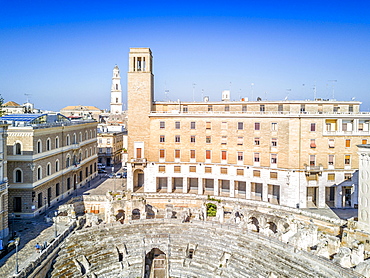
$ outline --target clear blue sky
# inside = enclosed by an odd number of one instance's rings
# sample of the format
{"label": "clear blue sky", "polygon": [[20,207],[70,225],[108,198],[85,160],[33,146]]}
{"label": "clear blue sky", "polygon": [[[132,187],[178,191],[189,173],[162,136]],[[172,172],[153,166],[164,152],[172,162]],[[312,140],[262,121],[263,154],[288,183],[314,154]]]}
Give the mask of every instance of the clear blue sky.
{"label": "clear blue sky", "polygon": [[92,105],[102,109],[109,108],[112,70],[116,63],[121,69],[123,99],[126,103],[126,80],[128,52],[130,47],[151,47],[154,56],[155,100],[165,100],[164,90],[169,90],[168,98],[172,100],[192,101],[193,83],[195,88],[195,100],[201,100],[202,93],[213,101],[220,100],[222,90],[231,89],[231,98],[236,100],[242,97],[259,97],[270,100],[293,99],[314,99],[313,87],[316,83],[317,97],[332,98],[333,88],[336,100],[349,100],[354,97],[363,102],[362,111],[370,111],[370,4],[365,1],[188,1],[17,1],[0,0],[0,93],[5,101],[12,100],[22,104],[29,97],[37,108],[57,111],[68,105]]}

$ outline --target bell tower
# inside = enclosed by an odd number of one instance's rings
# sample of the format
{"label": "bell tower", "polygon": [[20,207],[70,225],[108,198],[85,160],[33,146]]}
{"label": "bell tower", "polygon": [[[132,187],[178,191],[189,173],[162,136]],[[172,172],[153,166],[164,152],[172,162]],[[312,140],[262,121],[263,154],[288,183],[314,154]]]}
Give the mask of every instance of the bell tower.
{"label": "bell tower", "polygon": [[113,114],[118,114],[122,113],[122,92],[120,80],[120,72],[118,66],[116,65],[113,70],[112,82],[111,93],[110,112]]}
{"label": "bell tower", "polygon": [[148,48],[130,48],[129,59],[129,65],[127,85],[128,124],[127,126],[128,132],[128,155],[130,158],[128,170],[127,188],[130,190],[143,185],[145,181],[146,164],[149,157],[148,151],[146,150],[150,143],[150,113],[152,112],[154,96],[154,77],[152,71],[152,51]]}

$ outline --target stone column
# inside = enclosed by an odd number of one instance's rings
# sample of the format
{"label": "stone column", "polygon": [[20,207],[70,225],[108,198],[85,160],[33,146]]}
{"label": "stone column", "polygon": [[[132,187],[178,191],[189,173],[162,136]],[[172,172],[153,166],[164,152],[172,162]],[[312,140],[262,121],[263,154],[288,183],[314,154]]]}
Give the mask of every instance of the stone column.
{"label": "stone column", "polygon": [[230,180],[229,183],[230,193],[229,191],[230,197],[235,197],[235,180]]}
{"label": "stone column", "polygon": [[198,180],[198,195],[202,195],[204,191],[203,188],[203,182],[204,182],[202,178],[199,177]]}
{"label": "stone column", "polygon": [[267,202],[268,202],[268,184],[264,183],[262,183],[262,201]]}
{"label": "stone column", "polygon": [[318,208],[325,208],[326,203],[325,200],[325,193],[326,195],[325,189],[326,189],[324,185],[320,182],[320,179],[322,179],[322,177],[319,178],[318,195],[318,200],[317,205],[318,203]]}
{"label": "stone column", "polygon": [[172,182],[172,177],[168,177],[167,184],[167,193],[172,193],[173,189]]}
{"label": "stone column", "polygon": [[218,179],[214,179],[214,196],[219,196],[219,181]]}
{"label": "stone column", "polygon": [[251,199],[251,182],[247,181],[246,182],[246,199]]}
{"label": "stone column", "polygon": [[183,193],[188,193],[188,178],[187,177],[183,177]]}

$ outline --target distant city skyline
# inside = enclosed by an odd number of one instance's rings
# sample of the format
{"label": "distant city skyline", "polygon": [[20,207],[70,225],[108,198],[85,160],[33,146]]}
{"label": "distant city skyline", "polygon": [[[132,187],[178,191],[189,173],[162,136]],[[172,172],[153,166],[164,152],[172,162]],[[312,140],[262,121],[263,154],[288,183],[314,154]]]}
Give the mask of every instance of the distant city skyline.
{"label": "distant city skyline", "polygon": [[52,3],[44,1],[20,2],[14,3],[1,0],[0,19],[0,93],[6,102],[11,100],[21,104],[29,99],[37,108],[58,111],[67,105],[90,105],[109,110],[112,70],[116,64],[120,67],[124,109],[126,109],[128,57],[129,47],[150,47],[154,54],[155,100],[201,101],[204,96],[209,96],[210,101],[219,101],[223,90],[231,90],[231,100],[237,100],[241,98],[271,100],[300,100],[317,98],[362,101],[362,111],[370,111],[370,57],[368,53],[370,46],[370,4],[363,1],[354,2],[312,1],[302,3],[294,1],[229,1],[222,3],[207,1],[188,1],[183,3],[170,1],[146,1],[134,2],[112,1],[105,3],[90,1]]}

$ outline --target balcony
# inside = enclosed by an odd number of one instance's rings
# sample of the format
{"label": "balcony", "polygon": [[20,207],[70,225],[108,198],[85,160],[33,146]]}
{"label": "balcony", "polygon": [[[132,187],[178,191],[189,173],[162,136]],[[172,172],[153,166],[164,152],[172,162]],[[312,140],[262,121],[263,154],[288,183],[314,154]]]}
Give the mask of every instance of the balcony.
{"label": "balcony", "polygon": [[132,167],[141,166],[141,167],[145,167],[147,163],[147,162],[146,158],[131,158],[130,161],[132,165]]}
{"label": "balcony", "polygon": [[304,165],[305,167],[306,176],[307,175],[317,174],[321,176],[322,174],[323,168],[322,164],[316,165],[309,165],[306,164]]}

